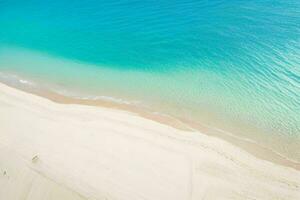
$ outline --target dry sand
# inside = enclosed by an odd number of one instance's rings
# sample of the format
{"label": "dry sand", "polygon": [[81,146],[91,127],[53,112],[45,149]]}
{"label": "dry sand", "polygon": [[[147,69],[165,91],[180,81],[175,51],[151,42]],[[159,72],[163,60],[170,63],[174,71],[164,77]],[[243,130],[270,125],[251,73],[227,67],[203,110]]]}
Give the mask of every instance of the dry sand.
{"label": "dry sand", "polygon": [[0,83],[0,200],[82,200],[86,199],[99,200],[165,200],[240,199],[277,199],[300,200],[300,171],[257,158],[243,150],[221,139],[205,135],[201,133],[181,130],[149,120],[128,112],[112,109],[81,105],[61,104],[55,103],[47,99],[17,90],[4,85]]}

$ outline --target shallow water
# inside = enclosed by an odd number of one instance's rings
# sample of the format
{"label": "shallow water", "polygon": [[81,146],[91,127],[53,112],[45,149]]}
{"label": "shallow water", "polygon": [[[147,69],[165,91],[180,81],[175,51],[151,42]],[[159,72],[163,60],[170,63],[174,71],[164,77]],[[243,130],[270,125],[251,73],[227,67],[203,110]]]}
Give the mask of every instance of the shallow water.
{"label": "shallow water", "polygon": [[[191,122],[219,128],[267,145],[294,159],[300,160],[300,153],[295,152],[300,143],[300,2],[292,0],[256,1],[247,2],[243,1],[117,1],[0,1],[0,79],[5,82],[13,82],[31,87],[35,84],[63,94],[80,98],[105,98],[142,107],[151,111],[165,113]],[[282,140],[281,146],[272,145],[275,141]]]}

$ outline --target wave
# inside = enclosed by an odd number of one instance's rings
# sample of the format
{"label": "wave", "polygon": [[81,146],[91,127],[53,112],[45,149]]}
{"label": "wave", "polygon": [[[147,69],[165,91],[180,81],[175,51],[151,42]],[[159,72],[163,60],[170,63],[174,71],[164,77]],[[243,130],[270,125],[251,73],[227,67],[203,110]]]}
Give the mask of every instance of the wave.
{"label": "wave", "polygon": [[19,76],[19,75],[7,73],[0,72],[0,81],[9,85],[12,85],[18,88],[20,87],[22,88],[26,88],[31,89],[36,88],[39,86],[35,82],[24,78]]}
{"label": "wave", "polygon": [[131,101],[120,98],[112,97],[113,96],[95,95],[89,95],[79,94],[79,92],[75,92],[70,90],[67,90],[63,88],[53,87],[44,83],[39,83],[32,80],[27,79],[22,76],[16,74],[0,72],[0,82],[2,82],[13,87],[21,89],[28,91],[35,91],[40,90],[49,91],[63,96],[81,100],[99,101],[105,101],[119,104],[130,105],[141,105],[143,104],[139,101]]}

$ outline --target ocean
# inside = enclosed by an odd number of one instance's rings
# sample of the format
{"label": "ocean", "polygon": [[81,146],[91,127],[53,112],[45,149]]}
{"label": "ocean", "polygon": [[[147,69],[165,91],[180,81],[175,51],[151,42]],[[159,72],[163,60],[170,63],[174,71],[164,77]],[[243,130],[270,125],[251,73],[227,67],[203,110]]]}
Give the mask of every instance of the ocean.
{"label": "ocean", "polygon": [[85,1],[73,0],[46,0],[42,1],[0,0],[0,81],[23,88],[30,87],[37,87],[75,98],[95,100],[105,100],[138,107],[152,113],[171,116],[191,124],[223,130],[225,134],[232,134],[237,137],[255,142],[296,161],[300,161],[300,120],[300,0],[249,1],[235,0],[180,0],[162,1],[147,0],[143,1],[125,0],[89,0]]}

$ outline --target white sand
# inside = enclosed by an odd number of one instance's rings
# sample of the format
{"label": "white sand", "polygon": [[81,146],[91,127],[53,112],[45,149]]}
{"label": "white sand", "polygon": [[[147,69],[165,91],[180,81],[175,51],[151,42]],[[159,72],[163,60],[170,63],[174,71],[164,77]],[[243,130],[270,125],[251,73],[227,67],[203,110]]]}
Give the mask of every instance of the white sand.
{"label": "white sand", "polygon": [[134,200],[180,200],[221,199],[277,199],[300,200],[300,171],[261,160],[230,144],[217,138],[207,136],[198,132],[188,132],[172,128],[126,112],[111,109],[78,105],[66,105],[54,103],[46,99],[19,91],[4,85],[0,83],[0,200],[77,200],[81,199]]}

